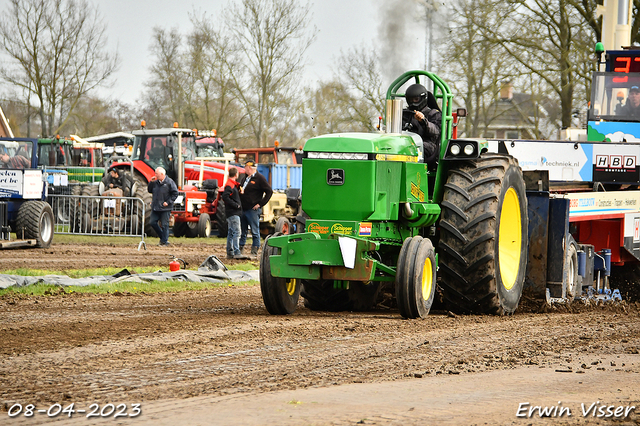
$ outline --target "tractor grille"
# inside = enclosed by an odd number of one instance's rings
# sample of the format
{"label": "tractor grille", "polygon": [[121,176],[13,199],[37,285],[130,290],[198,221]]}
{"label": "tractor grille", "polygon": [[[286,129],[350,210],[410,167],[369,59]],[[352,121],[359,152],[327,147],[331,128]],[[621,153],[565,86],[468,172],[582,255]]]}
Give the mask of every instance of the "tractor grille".
{"label": "tractor grille", "polygon": [[172,211],[181,212],[186,212],[186,196],[185,192],[179,192],[179,194],[178,199],[182,199],[181,203],[174,203]]}

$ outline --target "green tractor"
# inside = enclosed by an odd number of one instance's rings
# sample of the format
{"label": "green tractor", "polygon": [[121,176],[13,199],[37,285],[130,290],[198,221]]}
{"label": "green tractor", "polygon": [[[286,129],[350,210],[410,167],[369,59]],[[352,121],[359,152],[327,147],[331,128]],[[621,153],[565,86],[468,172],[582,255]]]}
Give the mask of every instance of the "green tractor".
{"label": "green tractor", "polygon": [[[452,94],[447,84],[434,74],[424,71],[410,71],[397,78],[387,90],[386,133],[349,133],[325,135],[308,140],[303,148],[302,208],[308,216],[304,232],[286,235],[275,234],[266,240],[260,261],[261,295],[270,314],[289,314],[295,311],[301,295],[307,308],[314,310],[364,310],[372,308],[382,293],[394,295],[401,315],[406,318],[420,318],[428,314],[436,296],[436,281],[440,286],[445,307],[456,312],[511,314],[517,308],[523,288],[527,263],[528,229],[527,202],[522,171],[514,157],[487,152],[486,141],[456,138],[455,126],[465,110],[452,111]],[[433,92],[442,112],[442,129],[437,166],[431,167],[423,162],[421,136],[402,130],[403,87],[408,82],[420,83],[422,77],[433,82]]]}

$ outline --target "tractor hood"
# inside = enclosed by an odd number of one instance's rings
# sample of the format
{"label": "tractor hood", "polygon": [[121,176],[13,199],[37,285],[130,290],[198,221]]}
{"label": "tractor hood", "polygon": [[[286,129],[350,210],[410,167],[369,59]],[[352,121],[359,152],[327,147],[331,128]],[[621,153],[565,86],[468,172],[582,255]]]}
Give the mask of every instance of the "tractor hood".
{"label": "tractor hood", "polygon": [[329,153],[356,153],[371,154],[368,159],[381,159],[376,157],[379,155],[399,155],[411,157],[416,157],[412,160],[408,159],[404,161],[416,161],[419,154],[412,134],[407,133],[401,134],[371,133],[338,133],[315,137],[308,140],[304,147],[305,157],[308,157],[310,152]]}

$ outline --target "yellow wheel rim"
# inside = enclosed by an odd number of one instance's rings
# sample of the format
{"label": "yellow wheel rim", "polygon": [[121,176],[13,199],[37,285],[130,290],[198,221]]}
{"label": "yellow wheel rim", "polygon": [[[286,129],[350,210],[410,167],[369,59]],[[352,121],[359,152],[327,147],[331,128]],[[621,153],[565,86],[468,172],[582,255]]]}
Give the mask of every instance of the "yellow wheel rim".
{"label": "yellow wheel rim", "polygon": [[515,286],[520,264],[522,239],[521,228],[521,215],[519,199],[515,190],[511,186],[506,193],[503,202],[502,209],[500,213],[500,220],[498,248],[499,252],[499,269],[503,285],[507,290],[511,290]]}
{"label": "yellow wheel rim", "polygon": [[296,279],[287,279],[286,281],[286,285],[287,293],[292,296],[294,295],[296,287]]}
{"label": "yellow wheel rim", "polygon": [[431,260],[430,258],[427,258],[423,266],[422,277],[422,296],[424,300],[428,300],[430,298],[433,282],[433,272]]}

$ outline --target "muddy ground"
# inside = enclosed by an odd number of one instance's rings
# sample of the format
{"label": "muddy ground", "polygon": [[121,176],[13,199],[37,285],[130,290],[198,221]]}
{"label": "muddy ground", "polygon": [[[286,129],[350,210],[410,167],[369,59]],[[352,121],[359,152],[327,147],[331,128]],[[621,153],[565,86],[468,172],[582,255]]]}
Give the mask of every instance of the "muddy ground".
{"label": "muddy ground", "polygon": [[[534,300],[524,300],[523,307],[512,317],[468,316],[436,311],[424,320],[402,320],[396,310],[380,308],[370,312],[323,313],[310,311],[301,306],[295,314],[285,317],[268,316],[261,299],[259,287],[241,285],[173,294],[95,295],[74,293],[39,297],[9,295],[0,297],[0,424],[22,424],[48,422],[47,415],[10,418],[7,412],[15,403],[32,404],[45,409],[55,403],[86,408],[92,403],[142,403],[143,415],[123,422],[144,421],[144,408],[152,409],[167,400],[195,401],[202,409],[203,398],[251,397],[253,410],[270,403],[262,396],[324,389],[331,394],[350,384],[378,386],[380,392],[394,387],[394,398],[402,394],[401,379],[409,379],[423,387],[436,382],[444,390],[480,381],[473,398],[513,384],[508,372],[530,372],[544,371],[550,378],[595,380],[595,385],[586,389],[584,398],[608,397],[611,403],[640,406],[640,304],[633,302],[597,307],[546,308]],[[187,260],[194,268],[211,253],[224,258],[224,247],[193,243],[164,248],[153,246],[138,253],[137,247],[55,244],[49,249],[12,250],[0,252],[5,268],[70,269],[107,266],[137,267],[164,264],[169,253]],[[235,406],[224,411],[226,418],[213,418],[207,423],[228,424],[365,424],[430,424],[428,412],[413,422],[393,421],[383,415],[368,423],[360,416],[351,423],[343,405],[300,422],[287,415],[287,422],[262,420],[252,423]],[[509,424],[517,418],[489,417],[481,409],[463,424]],[[361,404],[374,403],[361,388],[355,388],[348,398]],[[503,403],[515,413],[519,400],[506,396]],[[561,386],[550,381],[547,396],[554,399]],[[621,423],[638,425],[640,417],[634,411]],[[580,419],[555,419],[554,424],[581,423]],[[177,404],[192,413],[193,406]],[[295,403],[295,398],[287,396],[288,406]],[[185,413],[184,424],[194,424]]]}

